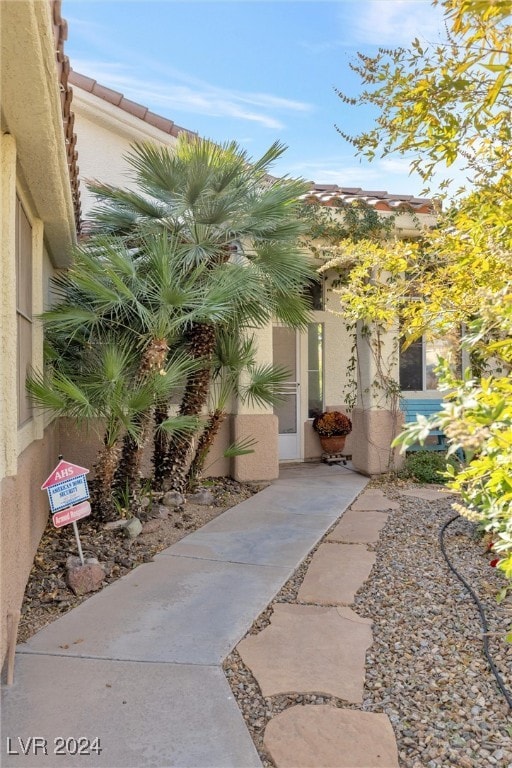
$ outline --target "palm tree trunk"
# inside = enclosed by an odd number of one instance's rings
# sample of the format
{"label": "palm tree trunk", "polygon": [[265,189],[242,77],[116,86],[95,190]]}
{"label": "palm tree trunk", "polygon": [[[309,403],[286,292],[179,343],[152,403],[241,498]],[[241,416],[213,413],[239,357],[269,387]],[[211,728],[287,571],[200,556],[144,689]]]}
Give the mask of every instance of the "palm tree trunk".
{"label": "palm tree trunk", "polygon": [[[199,415],[206,404],[208,399],[211,377],[210,363],[215,349],[215,331],[214,326],[198,323],[192,325],[187,334],[187,347],[192,358],[205,361],[205,367],[193,373],[188,377],[179,411],[180,416]],[[155,470],[155,485],[160,488],[164,479],[168,479],[170,483],[170,489],[183,493],[185,489],[187,469],[191,447],[191,437],[186,437],[175,435],[169,439],[169,448],[164,460]]]}
{"label": "palm tree trunk", "polygon": [[187,486],[190,488],[200,479],[208,453],[212,445],[221,425],[226,418],[226,412],[218,409],[210,415],[205,427],[199,439],[195,454],[188,471],[187,476]]}
{"label": "palm tree trunk", "polygon": [[[140,471],[143,451],[149,432],[152,411],[148,410],[139,414],[137,421],[140,432],[137,439],[128,434],[124,435],[122,453],[117,469],[115,479],[115,486],[122,493],[126,493],[132,512],[136,512],[139,504],[140,488]],[[137,374],[137,381],[142,382],[156,370],[160,370],[164,367],[169,348],[167,341],[162,338],[153,338],[146,348],[142,356]]]}
{"label": "palm tree trunk", "polygon": [[153,476],[156,478],[159,474],[159,468],[164,465],[169,445],[169,440],[167,435],[164,430],[160,429],[160,425],[169,417],[169,407],[167,402],[161,402],[156,404],[154,415],[154,436],[153,440],[154,444],[152,461],[153,465]]}
{"label": "palm tree trunk", "polygon": [[[183,493],[185,489],[187,469],[191,448],[191,437],[184,437],[180,435],[174,435],[170,437],[168,450],[161,465],[155,468],[155,482],[157,489],[164,479],[170,480],[169,488]],[[207,401],[211,374],[210,369],[206,368],[196,372],[189,377],[180,409],[180,415],[199,415]]]}
{"label": "palm tree trunk", "polygon": [[113,492],[113,482],[121,451],[121,447],[118,441],[109,445],[105,439],[104,444],[98,455],[98,458],[94,466],[95,477],[91,490],[91,501],[93,514],[99,520],[103,522],[111,521],[117,518],[117,510],[114,503]]}
{"label": "palm tree trunk", "polygon": [[114,478],[114,488],[121,498],[126,498],[129,504],[130,510],[135,516],[140,510],[141,467],[143,452],[148,438],[151,415],[147,412],[142,414],[138,420],[141,433],[138,441],[126,433],[123,439],[122,451]]}

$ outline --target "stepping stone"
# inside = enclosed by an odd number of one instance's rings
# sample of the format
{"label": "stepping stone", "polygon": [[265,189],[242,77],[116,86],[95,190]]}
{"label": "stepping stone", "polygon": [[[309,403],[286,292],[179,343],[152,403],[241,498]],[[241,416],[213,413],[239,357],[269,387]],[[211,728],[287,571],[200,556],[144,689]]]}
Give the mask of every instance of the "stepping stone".
{"label": "stepping stone", "polygon": [[349,605],[353,603],[356,592],[363,584],[369,576],[376,559],[376,554],[370,551],[362,544],[348,544],[326,543],[320,545],[313,557],[303,582],[298,593],[298,601],[326,605]]}
{"label": "stepping stone", "polygon": [[333,542],[360,543],[364,544],[375,543],[379,540],[379,533],[384,526],[388,518],[388,514],[380,511],[362,511],[349,509],[343,516],[340,522],[327,537],[326,542]]}
{"label": "stepping stone", "polygon": [[431,489],[420,488],[416,489],[399,491],[402,495],[414,498],[431,501],[438,501],[455,494],[454,493],[444,489]]}
{"label": "stepping stone", "polygon": [[365,676],[365,653],[372,643],[371,620],[360,617],[348,608],[329,608],[291,604],[275,604],[270,625],[256,635],[249,635],[238,644],[237,649],[244,662],[252,671],[261,689],[263,697],[294,692],[331,695],[356,704],[362,702]]}
{"label": "stepping stone", "polygon": [[371,489],[366,491],[351,505],[351,509],[358,510],[378,510],[385,511],[389,509],[399,509],[399,504],[386,498],[383,492],[377,489]]}
{"label": "stepping stone", "polygon": [[278,768],[371,768],[399,768],[398,753],[394,734],[387,715],[341,709],[320,705],[292,706],[269,721],[265,731],[264,744]]}

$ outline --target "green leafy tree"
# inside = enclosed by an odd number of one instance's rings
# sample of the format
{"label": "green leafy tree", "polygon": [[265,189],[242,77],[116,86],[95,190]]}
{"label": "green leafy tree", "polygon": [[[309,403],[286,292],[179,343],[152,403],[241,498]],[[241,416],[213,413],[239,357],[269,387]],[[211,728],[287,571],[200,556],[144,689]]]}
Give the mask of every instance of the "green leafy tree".
{"label": "green leafy tree", "polygon": [[[512,32],[509,0],[444,0],[432,3],[443,8],[447,37],[444,43],[424,46],[416,39],[408,49],[381,50],[372,58],[361,53],[353,68],[360,76],[364,89],[356,99],[339,93],[345,103],[376,106],[379,112],[373,128],[356,137],[344,135],[358,152],[370,158],[395,152],[415,156],[412,165],[428,182],[436,171],[463,158],[473,187],[470,192],[461,192],[455,206],[439,216],[438,229],[425,235],[422,247],[403,252],[405,281],[397,273],[393,282],[368,280],[376,259],[361,246],[351,255],[357,266],[343,298],[355,313],[386,321],[401,309],[406,339],[413,339],[424,333],[440,335],[463,324],[470,329],[463,343],[477,366],[458,382],[442,363],[442,381],[449,392],[442,412],[431,422],[410,426],[404,442],[424,436],[432,426],[439,425],[451,439],[451,452],[462,446],[469,463],[451,482],[462,495],[457,510],[480,523],[493,537],[501,558],[499,566],[512,577],[512,503],[510,474],[512,455],[510,403],[512,351],[511,318],[512,284],[512,156],[511,152],[512,62]],[[356,284],[364,273],[367,280],[364,307],[357,303]],[[396,253],[383,249],[379,268],[385,272],[388,262],[392,268]]]}

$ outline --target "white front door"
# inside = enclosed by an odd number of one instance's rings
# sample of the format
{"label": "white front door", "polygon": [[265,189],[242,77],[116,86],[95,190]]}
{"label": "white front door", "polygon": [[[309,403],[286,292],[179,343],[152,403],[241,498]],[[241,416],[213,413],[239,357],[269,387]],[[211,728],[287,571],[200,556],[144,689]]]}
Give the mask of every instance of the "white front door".
{"label": "white front door", "polygon": [[290,377],[281,387],[281,391],[284,397],[283,402],[279,405],[274,407],[274,413],[278,416],[279,434],[279,460],[294,460],[300,458],[300,436],[299,427],[300,423],[299,412],[300,403],[299,390],[300,384],[298,380],[299,373],[298,356],[298,332],[284,326],[273,326],[273,364],[284,367],[289,371]]}

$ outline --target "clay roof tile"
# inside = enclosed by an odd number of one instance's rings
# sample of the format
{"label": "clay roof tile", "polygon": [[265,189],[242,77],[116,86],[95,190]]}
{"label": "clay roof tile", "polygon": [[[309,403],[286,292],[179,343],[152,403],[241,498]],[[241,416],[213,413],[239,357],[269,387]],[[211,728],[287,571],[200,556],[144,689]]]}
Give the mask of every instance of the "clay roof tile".
{"label": "clay roof tile", "polygon": [[69,175],[73,204],[76,230],[79,235],[81,224],[81,210],[78,167],[77,162],[78,154],[76,150],[76,136],[73,132],[74,116],[71,110],[72,98],[72,89],[69,84],[69,78],[70,70],[69,59],[64,53],[64,42],[68,36],[67,22],[61,17],[61,0],[52,0],[52,14],[55,51],[61,96],[61,107]]}
{"label": "clay roof tile", "polygon": [[186,133],[192,136],[197,136],[197,133],[176,125],[173,121],[152,112],[146,107],[132,100],[125,98],[123,94],[100,84],[96,81],[71,69],[69,76],[69,82],[107,102],[112,104],[170,135],[177,136],[181,133]]}

